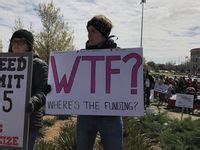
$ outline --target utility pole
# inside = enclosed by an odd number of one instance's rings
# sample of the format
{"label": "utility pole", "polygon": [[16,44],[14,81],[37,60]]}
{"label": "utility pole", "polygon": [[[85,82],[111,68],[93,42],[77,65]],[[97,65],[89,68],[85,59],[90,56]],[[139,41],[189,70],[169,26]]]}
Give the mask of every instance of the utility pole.
{"label": "utility pole", "polygon": [[141,0],[141,3],[140,3],[142,6],[142,10],[141,23],[141,35],[140,44],[140,48],[144,47],[143,46],[143,23],[144,9],[144,3],[146,3],[146,0]]}
{"label": "utility pole", "polygon": [[0,54],[2,52],[3,48],[2,40],[0,38]]}

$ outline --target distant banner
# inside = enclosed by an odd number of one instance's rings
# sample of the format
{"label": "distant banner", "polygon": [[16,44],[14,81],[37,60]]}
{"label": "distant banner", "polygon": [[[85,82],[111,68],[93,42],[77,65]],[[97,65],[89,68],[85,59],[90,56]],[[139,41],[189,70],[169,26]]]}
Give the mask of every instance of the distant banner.
{"label": "distant banner", "polygon": [[162,93],[167,93],[169,86],[165,84],[163,84],[155,83],[154,90],[155,91]]}
{"label": "distant banner", "polygon": [[143,90],[143,76],[142,53],[142,49],[138,48],[129,48],[131,49],[103,50],[94,51],[90,50],[86,50],[67,52],[52,52],[49,61],[49,74],[48,81],[52,88],[52,91],[47,95],[46,110],[46,114],[70,114],[93,115],[101,115],[124,116],[140,116],[144,113]]}
{"label": "distant banner", "polygon": [[176,94],[176,101],[175,106],[178,107],[189,108],[193,108],[193,105],[194,95],[184,94]]}
{"label": "distant banner", "polygon": [[28,99],[29,101],[31,89],[30,88],[32,60],[32,54],[30,53],[17,54],[5,53],[0,53],[0,149],[11,149],[15,150],[22,149],[26,149],[27,143],[28,120],[28,116],[25,113],[25,106]]}

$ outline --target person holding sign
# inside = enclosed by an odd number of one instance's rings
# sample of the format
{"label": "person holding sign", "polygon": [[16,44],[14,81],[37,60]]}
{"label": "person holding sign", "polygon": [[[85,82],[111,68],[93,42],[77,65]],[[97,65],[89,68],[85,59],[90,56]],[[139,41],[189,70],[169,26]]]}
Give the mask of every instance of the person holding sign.
{"label": "person holding sign", "polygon": [[[48,68],[47,64],[43,61],[34,53],[33,58],[32,82],[31,97],[29,102],[27,106],[26,107],[26,111],[31,114],[30,115],[29,137],[28,142],[28,149],[30,150],[34,149],[35,141],[39,133],[39,130],[42,126],[42,117],[43,115],[42,108],[45,104],[46,99],[45,96],[50,90],[50,88],[47,84],[48,74]],[[22,29],[15,31],[12,36],[10,41],[9,50],[7,50],[11,53],[19,53],[30,52],[34,52],[33,47],[34,41],[33,34],[30,32],[26,30]]]}
{"label": "person holding sign", "polygon": [[[96,137],[98,131],[100,134],[104,149],[107,150],[112,150],[110,149],[118,150],[122,150],[122,118],[119,116],[93,116],[79,115],[77,119],[77,136],[76,134],[77,142],[77,149],[80,150],[92,150]],[[96,49],[98,50],[103,49],[116,48],[117,44],[112,40],[110,34],[112,27],[112,23],[108,18],[103,15],[97,15],[99,16],[95,16],[90,20],[88,21],[87,26],[88,36],[88,40],[86,43],[86,49],[89,50],[93,49],[92,50]]]}
{"label": "person holding sign", "polygon": [[148,70],[147,70],[144,83],[146,84],[144,84],[145,90],[145,104],[148,108],[150,104],[150,95],[151,89],[153,89],[155,82],[154,83],[154,78],[150,75]]}

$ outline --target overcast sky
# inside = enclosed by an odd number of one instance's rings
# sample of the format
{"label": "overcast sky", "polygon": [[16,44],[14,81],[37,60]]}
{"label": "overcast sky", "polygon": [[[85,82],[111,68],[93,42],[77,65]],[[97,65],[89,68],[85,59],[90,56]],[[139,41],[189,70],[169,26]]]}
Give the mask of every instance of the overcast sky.
{"label": "overcast sky", "polygon": [[[200,0],[145,0],[147,1],[144,7],[144,24],[143,39],[144,57],[149,61],[153,61],[157,63],[165,63],[167,62],[180,63],[185,61],[185,57],[190,55],[190,49],[200,47]],[[114,27],[112,33],[120,38],[116,41],[121,48],[140,47],[141,9],[140,0],[54,0],[55,7],[60,8],[65,20],[63,21],[67,22],[71,30],[74,31],[74,44],[77,50],[85,47],[85,42],[87,39],[86,25],[88,20],[92,18],[94,15],[103,14],[112,20]],[[41,22],[35,10],[38,6],[39,3],[47,3],[53,0],[0,0],[0,38],[3,43],[3,51],[7,51],[9,40],[12,34],[12,28],[14,25],[15,19],[20,18],[27,28],[32,22],[33,28],[38,33],[42,28]]]}

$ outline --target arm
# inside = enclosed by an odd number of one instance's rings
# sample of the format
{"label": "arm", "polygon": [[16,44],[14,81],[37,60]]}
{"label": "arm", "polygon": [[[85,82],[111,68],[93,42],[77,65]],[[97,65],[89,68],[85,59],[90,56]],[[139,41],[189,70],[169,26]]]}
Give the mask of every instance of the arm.
{"label": "arm", "polygon": [[32,109],[33,107],[34,112],[38,110],[45,105],[46,101],[46,97],[45,97],[48,92],[47,91],[48,87],[47,83],[48,77],[48,68],[47,64],[38,58],[35,58],[33,62],[33,68],[32,85],[32,91],[30,103],[32,104]]}

